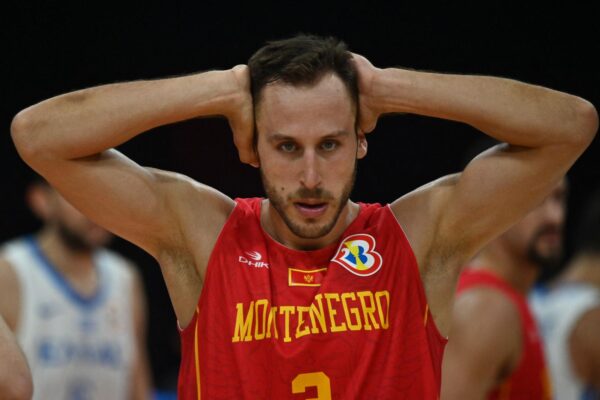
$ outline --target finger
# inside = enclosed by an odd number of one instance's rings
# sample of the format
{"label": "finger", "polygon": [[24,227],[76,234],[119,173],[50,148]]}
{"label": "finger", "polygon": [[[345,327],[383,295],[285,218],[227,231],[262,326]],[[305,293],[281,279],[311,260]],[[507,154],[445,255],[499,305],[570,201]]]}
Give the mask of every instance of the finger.
{"label": "finger", "polygon": [[253,132],[248,129],[237,129],[232,126],[234,143],[238,151],[238,154],[241,162],[251,165],[258,168],[258,159],[254,148],[253,137]]}
{"label": "finger", "polygon": [[359,121],[359,126],[361,131],[366,134],[371,132],[375,129],[377,122],[378,119],[376,115],[368,112],[364,111]]}

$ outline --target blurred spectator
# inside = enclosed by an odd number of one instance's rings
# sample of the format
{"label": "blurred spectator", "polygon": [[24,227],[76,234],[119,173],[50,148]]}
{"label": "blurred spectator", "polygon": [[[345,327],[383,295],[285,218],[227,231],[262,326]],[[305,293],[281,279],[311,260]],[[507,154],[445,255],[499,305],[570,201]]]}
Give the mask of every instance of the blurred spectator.
{"label": "blurred spectator", "polygon": [[600,189],[589,200],[589,204],[583,213],[576,244],[576,252],[561,275],[546,288],[538,287],[530,298],[544,338],[547,357],[557,399],[600,399]]}
{"label": "blurred spectator", "polygon": [[90,221],[75,209],[44,181],[38,180],[29,186],[26,197],[30,208],[45,223],[40,231],[35,235],[15,239],[3,245],[0,251],[0,312],[9,327],[14,331],[31,367],[34,387],[34,399],[148,399],[150,395],[150,381],[145,342],[146,311],[142,287],[134,268],[127,260],[103,248],[111,238],[110,234]]}
{"label": "blurred spectator", "polygon": [[442,399],[484,398],[521,399],[550,399],[551,391],[544,358],[542,342],[533,316],[526,301],[527,294],[543,268],[552,266],[559,262],[562,252],[562,239],[565,211],[566,180],[563,179],[544,201],[506,232],[491,242],[473,259],[460,276],[455,301],[451,330],[443,361],[442,384]]}

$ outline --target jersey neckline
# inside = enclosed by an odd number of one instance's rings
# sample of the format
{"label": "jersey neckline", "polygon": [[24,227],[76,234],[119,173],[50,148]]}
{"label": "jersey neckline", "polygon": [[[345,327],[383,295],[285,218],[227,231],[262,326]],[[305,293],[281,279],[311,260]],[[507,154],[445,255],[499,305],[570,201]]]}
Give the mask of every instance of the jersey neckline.
{"label": "jersey neckline", "polygon": [[292,255],[309,256],[314,258],[318,258],[332,254],[339,246],[341,240],[348,235],[348,233],[360,220],[363,217],[366,204],[359,202],[355,203],[359,206],[358,211],[355,217],[342,232],[337,239],[328,245],[324,246],[324,247],[312,250],[300,250],[291,248],[281,243],[272,237],[262,226],[261,215],[264,198],[259,198],[255,210],[255,216],[258,220],[259,225],[268,243],[275,246],[280,250]]}
{"label": "jersey neckline", "polygon": [[105,275],[102,270],[101,265],[94,257],[94,265],[98,275],[98,283],[95,292],[89,296],[83,296],[67,281],[65,277],[51,261],[47,257],[39,245],[38,241],[32,236],[27,236],[26,241],[35,257],[39,262],[42,267],[47,273],[60,291],[77,305],[86,309],[94,308],[101,303],[105,296]]}

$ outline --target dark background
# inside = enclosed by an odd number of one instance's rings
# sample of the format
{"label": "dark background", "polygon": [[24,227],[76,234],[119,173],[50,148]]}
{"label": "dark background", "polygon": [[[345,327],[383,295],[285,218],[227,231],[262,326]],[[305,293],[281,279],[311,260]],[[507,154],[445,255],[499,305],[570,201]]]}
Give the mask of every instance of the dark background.
{"label": "dark background", "polygon": [[[4,13],[3,64],[5,68],[2,102],[2,134],[0,138],[0,165],[5,183],[0,193],[0,241],[28,232],[39,226],[22,201],[29,171],[18,157],[10,140],[9,127],[12,116],[24,107],[60,93],[104,83],[184,74],[209,69],[223,69],[245,61],[265,41],[303,32],[337,36],[345,40],[353,51],[363,54],[379,67],[400,66],[444,72],[487,74],[513,78],[573,93],[600,105],[600,76],[598,14],[591,2],[569,6],[552,3],[539,8],[532,5],[485,2],[485,6],[459,6],[457,2],[362,2],[358,5],[347,2],[325,3],[297,2],[249,2],[242,7],[232,2],[200,1],[173,1],[161,3],[74,3],[69,2],[5,2]],[[402,194],[444,174],[459,170],[465,150],[481,135],[466,125],[414,116],[399,116],[383,119],[369,138],[369,156],[361,162],[353,199],[364,201],[390,202]],[[141,164],[185,173],[234,197],[263,195],[257,171],[238,162],[225,119],[204,119],[162,127],[123,145],[121,150]],[[176,372],[178,343],[175,321],[158,267],[150,257],[123,241],[115,241],[114,246],[138,263],[146,284],[150,313],[149,347],[157,386],[165,388],[172,384],[169,375]],[[566,255],[572,251],[573,222],[578,218],[581,206],[594,187],[600,187],[600,141],[598,137],[569,173],[571,189]]]}

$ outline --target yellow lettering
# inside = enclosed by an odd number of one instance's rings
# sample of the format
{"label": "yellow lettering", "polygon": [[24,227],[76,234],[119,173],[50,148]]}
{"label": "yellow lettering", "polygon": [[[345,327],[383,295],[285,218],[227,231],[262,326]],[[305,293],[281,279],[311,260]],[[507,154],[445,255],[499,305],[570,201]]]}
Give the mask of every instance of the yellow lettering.
{"label": "yellow lettering", "polygon": [[311,332],[313,334],[319,333],[315,319],[318,321],[322,332],[327,334],[327,324],[326,326],[322,300],[322,294],[317,294],[314,299],[318,304],[319,308],[316,307],[314,300],[310,307],[310,313],[309,313],[312,325]]}
{"label": "yellow lettering", "polygon": [[240,340],[247,341],[252,341],[252,336],[251,332],[253,317],[254,305],[254,301],[251,301],[248,310],[245,320],[244,317],[244,310],[243,303],[237,303],[236,306],[237,311],[235,327],[232,342],[239,342]]}
{"label": "yellow lettering", "polygon": [[304,323],[305,322],[303,317],[304,313],[309,312],[310,308],[311,307],[303,306],[297,306],[296,309],[298,313],[298,322],[296,331],[295,336],[295,338],[299,338],[306,335],[310,334],[310,330],[308,326],[306,326],[301,331],[301,328]]}
{"label": "yellow lettering", "polygon": [[[284,330],[283,342],[288,342],[312,334],[322,333],[366,330],[389,329],[389,320],[391,296],[388,290],[374,292],[368,291],[316,294],[310,306],[302,306],[284,305],[277,307],[272,306],[268,299],[260,299],[249,302],[247,308],[241,303],[236,303],[236,315],[232,342],[248,342],[254,340],[261,340],[272,338],[279,339],[278,328],[281,328],[281,320],[283,316]],[[297,314],[297,318],[292,321],[292,316]],[[340,315],[342,308],[344,316]]]}
{"label": "yellow lettering", "polygon": [[[255,326],[254,337],[255,340],[261,340],[265,338],[266,332],[267,318],[268,300],[264,299],[260,299],[255,302],[254,311],[255,320],[254,325]],[[258,309],[262,306],[262,312]]]}
{"label": "yellow lettering", "polygon": [[279,306],[280,314],[284,314],[285,322],[285,331],[284,342],[291,342],[290,329],[290,314],[295,314],[295,307],[293,306]]}
{"label": "yellow lettering", "polygon": [[327,301],[328,308],[330,320],[330,332],[339,332],[347,330],[345,322],[340,325],[337,325],[335,319],[337,312],[333,306],[332,307],[331,301],[334,300],[339,303],[340,301],[340,297],[338,293],[325,293],[325,297]]}
{"label": "yellow lettering", "polygon": [[[345,315],[348,328],[352,331],[356,331],[361,330],[362,326],[359,310],[355,307],[349,307],[347,303],[347,299],[356,300],[356,296],[355,296],[354,292],[348,292],[346,293],[342,293],[341,298],[342,303]],[[350,314],[352,314],[357,322],[353,323]]]}
{"label": "yellow lettering", "polygon": [[[389,329],[389,316],[390,298],[390,294],[386,289],[385,291],[380,291],[375,293],[375,297],[376,301],[381,324],[383,329]],[[381,297],[385,297],[386,301],[385,312],[385,316],[383,310],[383,306],[381,302]]]}
{"label": "yellow lettering", "polygon": [[[376,307],[372,292],[368,291],[357,292],[362,307],[364,320],[364,330],[380,329],[379,325],[376,320],[375,315],[375,309]],[[365,298],[369,297],[369,306],[366,305]],[[373,327],[370,326],[372,325],[368,322],[372,323]]]}
{"label": "yellow lettering", "polygon": [[266,336],[267,338],[271,338],[271,326],[273,327],[274,335],[275,338],[278,339],[278,334],[277,327],[276,318],[278,307],[271,307],[268,318],[267,327],[267,331]]}

